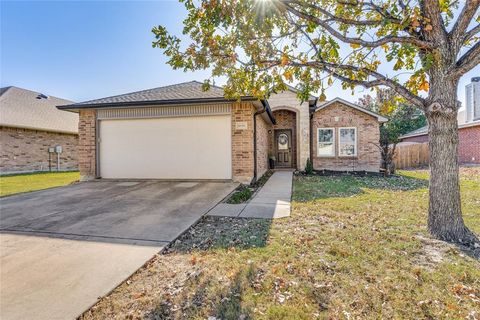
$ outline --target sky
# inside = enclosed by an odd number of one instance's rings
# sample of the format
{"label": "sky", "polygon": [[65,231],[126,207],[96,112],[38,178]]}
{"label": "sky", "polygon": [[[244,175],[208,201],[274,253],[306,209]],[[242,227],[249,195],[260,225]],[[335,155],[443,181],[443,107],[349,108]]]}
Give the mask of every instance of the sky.
{"label": "sky", "polygon": [[[151,31],[152,27],[160,24],[166,26],[170,32],[180,35],[185,11],[183,4],[176,1],[9,1],[0,0],[0,87],[15,86],[78,102],[193,80],[204,81],[210,74],[206,71],[184,73],[180,70],[172,70],[166,62],[161,50],[152,48],[153,35]],[[338,96],[353,102],[370,91],[359,87],[352,97],[351,90],[343,91],[337,81],[326,93],[328,100]],[[466,85],[472,76],[480,76],[480,65],[462,77],[459,87],[459,99],[463,104]],[[217,84],[222,84],[221,78]]]}

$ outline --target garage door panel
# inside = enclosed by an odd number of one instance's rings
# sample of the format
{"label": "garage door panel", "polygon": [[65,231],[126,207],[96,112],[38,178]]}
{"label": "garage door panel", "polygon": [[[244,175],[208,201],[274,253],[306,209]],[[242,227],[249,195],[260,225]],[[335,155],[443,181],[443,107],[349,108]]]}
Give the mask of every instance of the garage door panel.
{"label": "garage door panel", "polygon": [[180,179],[231,179],[231,120],[229,115],[216,116],[185,117],[171,118],[145,119],[113,120],[100,120],[100,175],[104,178]]}

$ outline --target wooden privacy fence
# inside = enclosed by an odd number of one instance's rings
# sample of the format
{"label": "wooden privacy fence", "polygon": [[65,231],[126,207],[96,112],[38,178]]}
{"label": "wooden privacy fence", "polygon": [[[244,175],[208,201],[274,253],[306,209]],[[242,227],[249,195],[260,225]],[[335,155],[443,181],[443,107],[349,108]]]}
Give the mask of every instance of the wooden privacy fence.
{"label": "wooden privacy fence", "polygon": [[395,167],[397,169],[407,168],[411,168],[428,165],[429,161],[429,155],[428,142],[422,143],[403,142],[398,144],[396,148],[394,159]]}

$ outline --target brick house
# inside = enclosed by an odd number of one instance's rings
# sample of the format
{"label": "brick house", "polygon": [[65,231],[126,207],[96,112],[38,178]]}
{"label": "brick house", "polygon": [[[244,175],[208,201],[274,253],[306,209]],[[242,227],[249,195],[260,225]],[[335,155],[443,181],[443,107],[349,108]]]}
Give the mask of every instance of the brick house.
{"label": "brick house", "polygon": [[[0,173],[4,174],[56,170],[58,165],[60,170],[74,170],[78,169],[77,147],[78,143],[78,114],[59,110],[55,107],[60,104],[71,104],[71,101],[49,96],[36,92],[15,87],[0,88],[0,143],[1,147],[0,164]],[[58,154],[49,152],[58,145],[62,148],[62,152]]]}
{"label": "brick house", "polygon": [[[480,164],[480,121],[474,121],[472,122],[462,123],[458,125],[459,144],[458,149],[458,160],[460,164]],[[425,126],[400,137],[402,142],[428,143],[428,126]]]}
{"label": "brick house", "polygon": [[237,101],[226,99],[222,88],[213,86],[209,91],[203,91],[201,83],[194,81],[74,104],[58,106],[59,109],[78,112],[80,117],[79,128],[79,167],[82,179],[102,178],[127,179],[206,179],[231,180],[248,183],[264,174],[269,166],[269,158],[274,156],[277,168],[304,169],[307,159],[311,158],[316,169],[371,171],[380,171],[380,154],[374,144],[379,141],[379,125],[388,119],[338,98],[318,106],[314,96],[303,102],[298,99],[294,88],[273,95],[264,101],[246,95]]}

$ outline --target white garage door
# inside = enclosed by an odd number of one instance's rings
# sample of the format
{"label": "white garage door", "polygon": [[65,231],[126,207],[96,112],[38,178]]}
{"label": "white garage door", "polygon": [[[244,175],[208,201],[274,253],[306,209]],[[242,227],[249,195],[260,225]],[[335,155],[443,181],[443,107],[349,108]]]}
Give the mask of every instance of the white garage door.
{"label": "white garage door", "polygon": [[231,122],[230,115],[215,115],[148,119],[106,120],[100,120],[100,141],[99,156],[100,174],[102,178],[179,179],[231,179]]}

